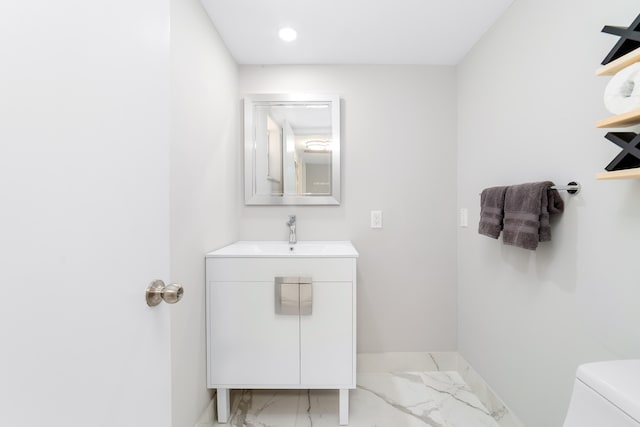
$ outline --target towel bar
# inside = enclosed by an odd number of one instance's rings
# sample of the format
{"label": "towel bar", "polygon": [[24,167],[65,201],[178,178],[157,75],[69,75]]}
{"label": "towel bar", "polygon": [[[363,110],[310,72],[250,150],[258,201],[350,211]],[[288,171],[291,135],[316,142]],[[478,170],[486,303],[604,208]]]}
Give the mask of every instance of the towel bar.
{"label": "towel bar", "polygon": [[549,188],[554,189],[560,191],[566,191],[570,194],[574,195],[578,193],[581,189],[581,185],[577,182],[571,181],[565,186],[560,186],[554,185]]}

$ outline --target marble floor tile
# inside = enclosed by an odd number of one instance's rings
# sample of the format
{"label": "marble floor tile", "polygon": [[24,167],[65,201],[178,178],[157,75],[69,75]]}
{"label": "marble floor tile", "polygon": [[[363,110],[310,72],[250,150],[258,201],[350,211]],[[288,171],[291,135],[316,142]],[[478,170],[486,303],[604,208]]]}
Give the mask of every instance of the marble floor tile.
{"label": "marble floor tile", "polygon": [[[428,372],[358,373],[358,387],[350,392],[350,411],[349,426],[356,427],[499,427],[491,415],[469,388],[458,373],[453,371]],[[232,416],[227,425],[237,427],[326,427],[338,425],[338,394],[336,390],[232,390]],[[213,422],[198,426],[224,426]]]}
{"label": "marble floor tile", "polygon": [[[377,398],[376,404],[385,405],[405,414],[405,420],[417,421],[423,423],[417,425],[452,427],[499,427],[487,410],[464,382],[457,372],[449,371],[441,372],[406,372],[367,374],[359,374],[358,379],[358,392],[372,393],[371,399]],[[379,425],[405,425],[386,423]]]}
{"label": "marble floor tile", "polygon": [[486,382],[471,366],[462,356],[458,355],[458,365],[456,370],[474,393],[482,402],[498,423],[500,427],[524,427],[524,424],[507,407]]}
{"label": "marble floor tile", "polygon": [[389,353],[359,353],[357,363],[359,376],[363,373],[373,373],[407,371],[457,371],[470,389],[479,399],[492,416],[498,423],[499,427],[525,427],[522,423],[506,406],[482,378],[458,352],[394,352]]}

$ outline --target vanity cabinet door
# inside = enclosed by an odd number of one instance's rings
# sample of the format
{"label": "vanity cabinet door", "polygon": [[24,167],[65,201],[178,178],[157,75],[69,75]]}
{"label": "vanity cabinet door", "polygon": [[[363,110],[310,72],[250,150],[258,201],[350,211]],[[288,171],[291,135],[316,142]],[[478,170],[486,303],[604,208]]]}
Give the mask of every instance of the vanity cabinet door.
{"label": "vanity cabinet door", "polygon": [[270,385],[274,386],[287,385],[296,385],[300,383],[299,333],[299,316],[275,314],[274,284],[267,282],[209,282],[207,289],[208,306],[209,348],[209,387],[215,388],[221,386],[232,388],[239,385],[244,387]]}
{"label": "vanity cabinet door", "polygon": [[342,386],[346,388],[356,385],[353,370],[354,338],[353,311],[353,284],[349,282],[314,282],[313,287],[313,302],[312,315],[300,315],[300,355],[301,385],[332,386]]}

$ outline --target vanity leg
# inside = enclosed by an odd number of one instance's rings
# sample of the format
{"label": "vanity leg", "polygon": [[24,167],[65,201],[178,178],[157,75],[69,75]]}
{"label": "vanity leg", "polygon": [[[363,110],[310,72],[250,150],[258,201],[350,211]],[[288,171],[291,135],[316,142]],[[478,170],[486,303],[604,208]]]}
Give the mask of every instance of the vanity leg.
{"label": "vanity leg", "polygon": [[229,419],[230,413],[230,390],[227,388],[217,388],[217,415],[219,423],[227,423]]}
{"label": "vanity leg", "polygon": [[339,389],[339,425],[348,425],[349,421],[349,389]]}

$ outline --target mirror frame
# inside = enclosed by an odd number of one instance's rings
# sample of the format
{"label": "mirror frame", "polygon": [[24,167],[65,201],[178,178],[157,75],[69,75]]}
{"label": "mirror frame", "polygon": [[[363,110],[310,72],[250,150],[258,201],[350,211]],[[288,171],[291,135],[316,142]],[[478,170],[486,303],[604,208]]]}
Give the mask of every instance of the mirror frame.
{"label": "mirror frame", "polygon": [[[339,205],[341,198],[341,186],[340,177],[341,173],[340,160],[341,145],[340,116],[340,95],[328,94],[251,94],[244,96],[244,171],[245,205]],[[332,192],[330,196],[290,195],[265,195],[255,194],[255,140],[253,111],[255,105],[286,104],[302,104],[306,102],[324,102],[330,104],[331,110],[332,140],[334,144],[331,154],[331,186]]]}

